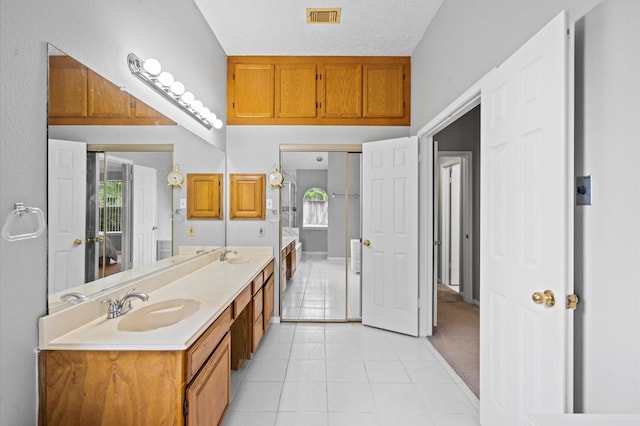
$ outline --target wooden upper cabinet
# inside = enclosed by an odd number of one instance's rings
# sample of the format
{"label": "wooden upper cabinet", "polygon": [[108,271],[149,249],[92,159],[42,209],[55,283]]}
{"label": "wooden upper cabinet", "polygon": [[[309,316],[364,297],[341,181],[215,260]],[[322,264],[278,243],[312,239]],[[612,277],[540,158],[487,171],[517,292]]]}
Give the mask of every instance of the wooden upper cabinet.
{"label": "wooden upper cabinet", "polygon": [[364,64],[363,89],[363,117],[404,117],[404,83],[405,73],[403,64],[393,64]]}
{"label": "wooden upper cabinet", "polygon": [[87,117],[87,102],[88,72],[87,68],[73,59],[67,56],[51,56],[49,59],[49,81],[48,94],[49,102],[48,106],[49,110],[49,117]]}
{"label": "wooden upper cabinet", "polygon": [[230,219],[265,219],[265,188],[266,176],[263,174],[230,174],[229,178],[230,180],[230,211],[229,215]]}
{"label": "wooden upper cabinet", "polygon": [[175,125],[176,123],[121,89],[117,86],[72,58],[68,56],[49,56],[49,109],[48,116],[50,125]]}
{"label": "wooden upper cabinet", "polygon": [[286,118],[315,118],[317,114],[317,68],[315,63],[303,63],[299,64],[276,64],[275,84],[276,116]]}
{"label": "wooden upper cabinet", "polygon": [[232,79],[234,82],[234,88],[232,102],[232,107],[235,117],[265,117],[270,118],[274,117],[274,64],[235,64],[233,71]]}
{"label": "wooden upper cabinet", "polygon": [[222,174],[187,174],[187,219],[222,219]]}
{"label": "wooden upper cabinet", "polygon": [[228,58],[227,116],[229,125],[371,125],[410,126],[410,57],[300,57],[238,56]]}
{"label": "wooden upper cabinet", "polygon": [[328,64],[323,67],[323,86],[324,100],[322,104],[323,117],[344,118],[358,118],[362,117],[362,64]]}

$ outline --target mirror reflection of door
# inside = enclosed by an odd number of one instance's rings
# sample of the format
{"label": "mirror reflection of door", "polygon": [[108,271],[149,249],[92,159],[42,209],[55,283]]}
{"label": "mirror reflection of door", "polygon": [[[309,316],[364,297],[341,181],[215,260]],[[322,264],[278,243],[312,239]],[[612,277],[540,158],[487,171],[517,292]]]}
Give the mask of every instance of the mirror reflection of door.
{"label": "mirror reflection of door", "polygon": [[162,252],[159,242],[167,241],[166,247],[171,247],[172,229],[172,191],[167,190],[163,178],[166,171],[172,169],[173,153],[164,146],[162,151],[136,152],[97,152],[92,146],[85,143],[50,139],[49,144],[49,194],[60,194],[49,196],[49,206],[50,272],[51,292],[56,292],[139,266],[148,265],[163,257],[171,256],[172,251]]}
{"label": "mirror reflection of door", "polygon": [[281,151],[281,165],[284,181],[281,191],[281,320],[286,321],[337,321],[358,320],[361,316],[360,283],[360,153],[344,151],[310,151]]}

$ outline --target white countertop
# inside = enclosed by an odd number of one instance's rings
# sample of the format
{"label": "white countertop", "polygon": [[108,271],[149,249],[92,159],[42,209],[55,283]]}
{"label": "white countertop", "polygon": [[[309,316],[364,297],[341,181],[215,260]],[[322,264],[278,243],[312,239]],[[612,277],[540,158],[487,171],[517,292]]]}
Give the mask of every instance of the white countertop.
{"label": "white countertop", "polygon": [[[47,350],[185,350],[201,335],[251,282],[256,275],[272,260],[274,256],[239,249],[240,255],[249,257],[249,263],[231,264],[215,260],[148,293],[150,298],[146,303],[138,299],[132,299],[134,307],[130,312],[114,319],[107,319],[105,314],[71,330],[44,340],[41,333],[40,349]],[[126,331],[118,330],[118,322],[147,305],[178,298],[185,299],[193,299],[200,303],[200,307],[195,313],[175,324],[147,331]],[[53,322],[53,318],[43,317],[40,324],[49,320]],[[126,289],[119,292],[125,293]]]}

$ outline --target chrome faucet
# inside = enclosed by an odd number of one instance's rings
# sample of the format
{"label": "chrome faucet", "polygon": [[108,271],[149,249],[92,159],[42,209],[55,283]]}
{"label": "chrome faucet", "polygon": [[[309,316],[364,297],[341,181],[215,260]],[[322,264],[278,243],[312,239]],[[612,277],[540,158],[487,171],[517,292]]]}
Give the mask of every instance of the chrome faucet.
{"label": "chrome faucet", "polygon": [[221,255],[220,256],[220,261],[226,261],[227,259],[227,254],[230,253],[237,254],[237,251],[233,250],[225,249]]}
{"label": "chrome faucet", "polygon": [[110,300],[112,299],[103,300],[102,303],[109,303],[107,315],[107,319],[111,319],[116,318],[130,311],[133,307],[130,299],[134,297],[138,298],[143,301],[147,301],[150,297],[146,294],[142,293],[136,293],[134,289],[130,289],[121,300]]}

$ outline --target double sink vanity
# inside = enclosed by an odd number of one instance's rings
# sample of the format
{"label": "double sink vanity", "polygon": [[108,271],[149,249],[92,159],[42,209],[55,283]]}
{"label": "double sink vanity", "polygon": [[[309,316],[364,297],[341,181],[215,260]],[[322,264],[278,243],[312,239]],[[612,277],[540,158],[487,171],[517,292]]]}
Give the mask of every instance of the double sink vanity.
{"label": "double sink vanity", "polygon": [[[233,247],[217,249],[140,278],[99,296],[41,318],[39,324],[40,353],[39,358],[40,425],[96,424],[177,425],[215,425],[220,423],[228,407],[230,396],[230,370],[239,368],[244,360],[251,358],[268,326],[274,310],[274,261],[272,247]],[[129,300],[133,306],[126,314],[114,313],[118,308],[128,309]]]}

